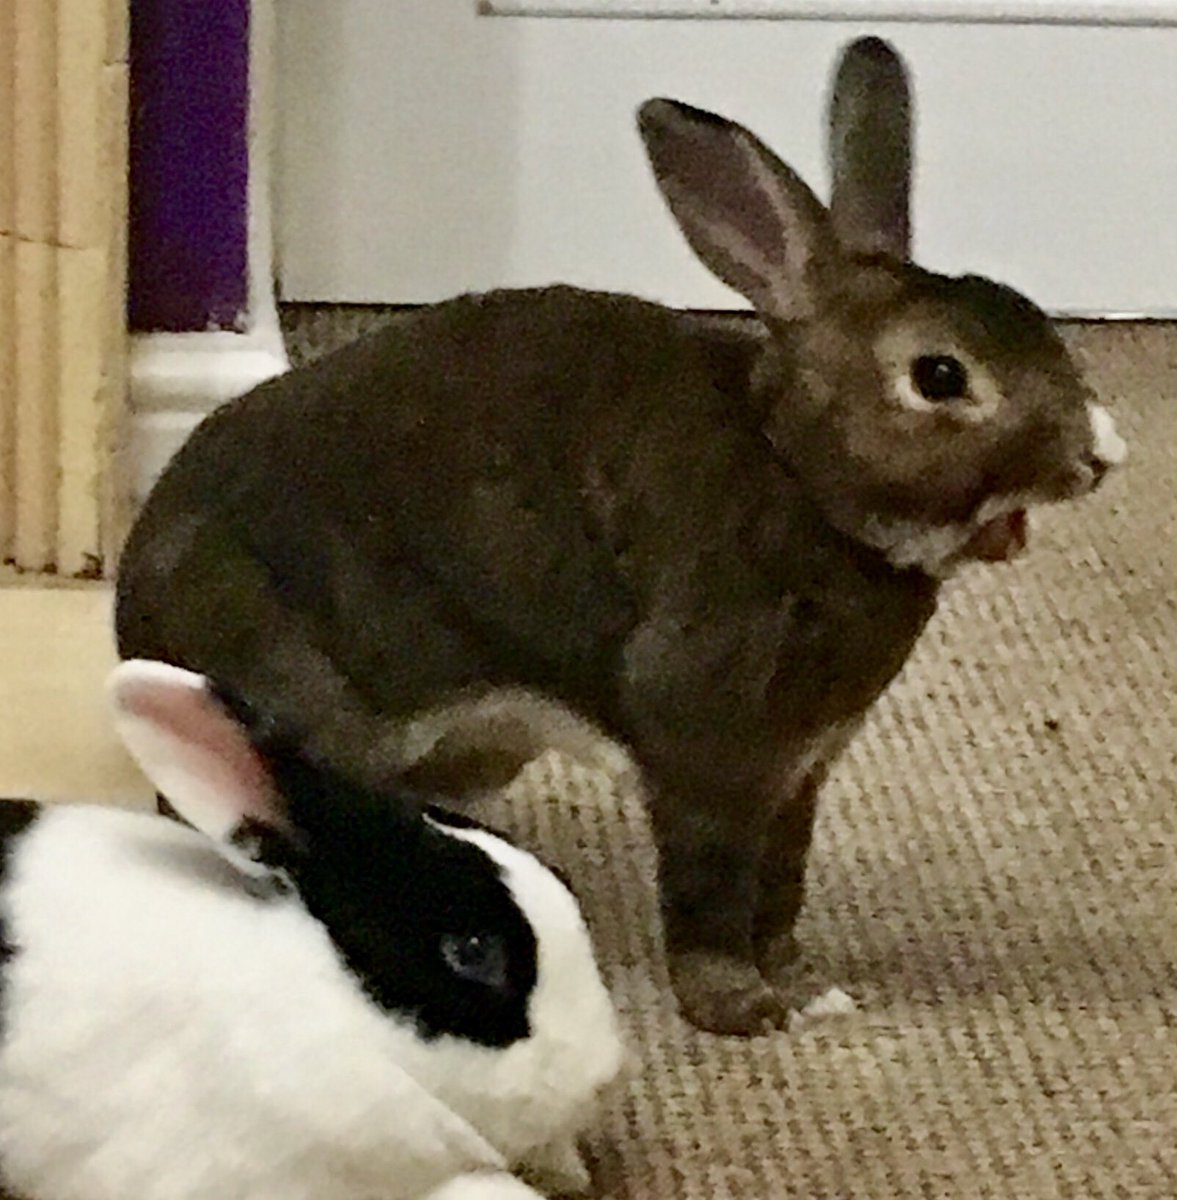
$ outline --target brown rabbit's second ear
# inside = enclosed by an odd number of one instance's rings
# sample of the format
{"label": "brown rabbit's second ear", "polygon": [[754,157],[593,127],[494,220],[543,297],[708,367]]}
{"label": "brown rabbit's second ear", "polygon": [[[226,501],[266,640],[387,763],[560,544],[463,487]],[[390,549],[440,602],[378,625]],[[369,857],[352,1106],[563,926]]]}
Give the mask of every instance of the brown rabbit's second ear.
{"label": "brown rabbit's second ear", "polygon": [[660,98],[647,101],[638,112],[639,129],[661,193],[695,253],[712,272],[751,301],[761,315],[782,320],[804,319],[813,312],[821,266],[837,252],[825,209],[801,179],[744,127],[713,114],[675,101]]}
{"label": "brown rabbit's second ear", "polygon": [[882,253],[901,262],[910,256],[910,193],[912,150],[911,98],[906,69],[893,47],[877,37],[864,37],[847,45],[836,68],[828,110],[828,155],[832,178],[830,214],[834,231],[842,247],[857,253]]}

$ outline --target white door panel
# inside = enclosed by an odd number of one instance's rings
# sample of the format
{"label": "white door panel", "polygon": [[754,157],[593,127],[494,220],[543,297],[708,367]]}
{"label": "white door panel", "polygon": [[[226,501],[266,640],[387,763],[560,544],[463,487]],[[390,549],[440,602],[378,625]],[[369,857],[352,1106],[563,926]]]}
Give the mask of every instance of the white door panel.
{"label": "white door panel", "polygon": [[719,19],[738,17],[858,20],[946,20],[1006,23],[1014,20],[1070,24],[1164,24],[1177,22],[1173,0],[482,0],[482,9],[495,14],[517,15],[681,17]]}
{"label": "white door panel", "polygon": [[840,44],[863,32],[881,32],[899,47],[916,74],[918,119],[915,229],[917,258],[938,270],[980,270],[1021,286],[1052,311],[1177,314],[1177,29],[729,20],[631,20],[508,18],[476,15],[473,0],[281,0],[279,247],[282,294],[288,299],[400,303],[434,300],[463,290],[562,281],[630,291],[682,305],[725,308],[741,302],[693,260],[654,191],[633,124],[634,107],[652,94],[670,94],[745,121],[825,194],[820,119],[828,75]]}

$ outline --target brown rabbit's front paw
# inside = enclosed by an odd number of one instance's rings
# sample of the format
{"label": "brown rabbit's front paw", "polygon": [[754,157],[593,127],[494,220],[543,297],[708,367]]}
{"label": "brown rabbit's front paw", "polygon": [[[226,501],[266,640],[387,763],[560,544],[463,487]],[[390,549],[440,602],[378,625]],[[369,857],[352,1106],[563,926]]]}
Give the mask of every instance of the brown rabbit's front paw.
{"label": "brown rabbit's front paw", "polygon": [[800,949],[792,932],[788,931],[758,942],[756,951],[759,973],[772,989],[785,1009],[799,1011],[812,997],[813,986],[812,973],[800,957]]}
{"label": "brown rabbit's front paw", "polygon": [[707,951],[691,951],[671,955],[670,964],[672,983],[683,1014],[694,1025],[709,1032],[740,1035],[750,1035],[767,1032],[783,1023],[787,1015],[786,1009],[752,964],[729,956]]}

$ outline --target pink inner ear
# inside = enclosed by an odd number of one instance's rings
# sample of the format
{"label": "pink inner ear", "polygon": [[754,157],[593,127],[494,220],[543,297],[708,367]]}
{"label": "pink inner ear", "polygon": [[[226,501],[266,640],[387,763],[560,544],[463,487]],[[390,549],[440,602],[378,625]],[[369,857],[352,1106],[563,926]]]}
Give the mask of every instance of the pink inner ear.
{"label": "pink inner ear", "polygon": [[210,834],[225,834],[245,816],[273,825],[281,821],[273,783],[262,760],[239,725],[202,686],[176,686],[161,680],[125,680],[119,695],[124,740],[146,774],[182,815]]}

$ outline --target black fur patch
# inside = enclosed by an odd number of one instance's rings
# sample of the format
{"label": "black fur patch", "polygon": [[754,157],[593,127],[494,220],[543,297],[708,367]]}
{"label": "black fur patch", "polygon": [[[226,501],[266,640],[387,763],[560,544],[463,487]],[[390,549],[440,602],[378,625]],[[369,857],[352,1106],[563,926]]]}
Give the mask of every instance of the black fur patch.
{"label": "black fur patch", "polygon": [[[12,840],[27,829],[42,812],[44,807],[40,802],[21,799],[2,799],[0,803],[0,853],[6,857]],[[4,860],[0,858],[0,870],[3,870]]]}
{"label": "black fur patch", "polygon": [[[295,759],[273,764],[280,788],[289,803],[292,822],[306,840],[306,848],[285,865],[308,910],[323,923],[343,958],[375,1002],[388,1011],[411,1016],[426,1039],[449,1034],[489,1046],[506,1046],[530,1034],[528,1004],[538,975],[535,935],[510,893],[497,864],[476,847],[426,823],[416,805],[402,798],[363,791]],[[447,964],[442,951],[444,938],[497,937],[505,945],[507,966],[504,986],[495,988],[459,977]]]}
{"label": "black fur patch", "polygon": [[157,812],[161,815],[169,818],[187,826],[191,827],[190,823],[184,819],[167,798],[161,793],[156,792],[156,802]]}
{"label": "black fur patch", "polygon": [[[0,888],[2,888],[6,875],[12,849],[19,836],[33,824],[42,810],[42,805],[34,801],[18,800],[0,800]],[[6,925],[3,907],[0,905],[0,1010],[3,1002],[3,967],[15,952],[16,948],[10,938]]]}
{"label": "black fur patch", "polygon": [[[304,755],[297,731],[281,728],[241,697],[214,685],[213,694],[244,728],[267,764],[285,805],[290,834],[247,828],[239,831],[266,864],[285,872],[311,914],[323,924],[343,959],[371,998],[385,1010],[410,1017],[427,1040],[449,1034],[489,1046],[506,1046],[529,1035],[528,1004],[538,976],[535,934],[509,891],[498,865],[478,848],[424,821],[424,799],[408,792],[374,792]],[[447,965],[442,949],[444,939],[497,937],[505,944],[507,962],[505,985],[498,989],[460,977]],[[457,828],[479,828],[475,821],[433,811],[438,823]]]}

